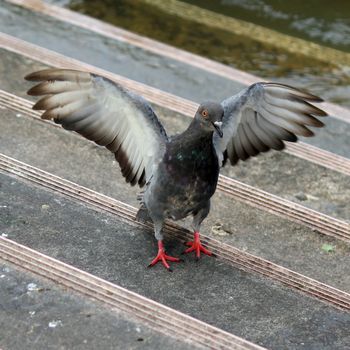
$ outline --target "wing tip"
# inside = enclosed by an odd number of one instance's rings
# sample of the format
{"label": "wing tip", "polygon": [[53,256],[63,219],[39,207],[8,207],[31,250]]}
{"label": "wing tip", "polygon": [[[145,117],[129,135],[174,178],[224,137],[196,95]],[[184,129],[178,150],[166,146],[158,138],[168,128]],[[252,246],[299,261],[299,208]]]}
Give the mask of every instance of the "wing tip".
{"label": "wing tip", "polygon": [[50,108],[48,107],[46,102],[46,98],[45,97],[41,99],[32,106],[32,109],[35,110],[46,110]]}
{"label": "wing tip", "polygon": [[[263,86],[276,87],[282,88],[296,92],[302,94],[302,98],[303,98],[307,101],[318,103],[320,103],[324,102],[324,99],[311,93],[299,88],[297,88],[287,84],[271,82],[260,82],[256,84],[262,84]],[[296,96],[300,98],[300,95],[296,95]],[[289,91],[289,93],[293,94],[294,93]]]}
{"label": "wing tip", "polygon": [[65,68],[48,68],[42,70],[36,71],[28,74],[24,76],[24,79],[28,81],[40,81],[61,80],[65,80],[70,81],[75,80],[82,82],[91,80],[91,73],[87,71]]}
{"label": "wing tip", "polygon": [[33,72],[31,73],[30,73],[25,76],[24,77],[25,80],[28,81],[37,81],[37,73],[39,72]]}
{"label": "wing tip", "polygon": [[32,96],[38,96],[43,95],[46,93],[43,91],[44,90],[40,88],[40,84],[39,84],[37,85],[36,85],[31,88],[27,91],[27,95]]}
{"label": "wing tip", "polygon": [[53,72],[57,70],[58,69],[51,68],[47,68],[49,69],[45,69],[37,71],[27,74],[24,78],[25,80],[30,81],[40,81],[45,80],[45,75],[46,75]]}

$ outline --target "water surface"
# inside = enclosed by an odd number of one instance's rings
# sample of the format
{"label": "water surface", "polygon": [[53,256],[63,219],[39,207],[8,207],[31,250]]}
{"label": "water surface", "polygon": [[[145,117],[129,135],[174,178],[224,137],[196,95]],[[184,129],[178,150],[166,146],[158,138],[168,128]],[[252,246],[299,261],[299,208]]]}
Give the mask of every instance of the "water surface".
{"label": "water surface", "polygon": [[[161,11],[157,8],[147,4],[140,0],[51,0],[51,2],[69,7],[74,10],[84,13],[129,30],[155,39],[262,77],[263,79],[279,81],[309,90],[329,101],[350,107],[350,67],[339,67],[336,62],[321,62],[309,56],[287,52],[270,45],[264,44],[251,38],[236,35],[231,32],[196,24],[192,21],[181,18],[181,14],[173,15]],[[342,50],[349,51],[350,45],[349,25],[350,11],[350,2],[336,0],[331,6],[323,0],[318,1],[312,0],[307,2],[299,0],[291,2],[272,0],[223,0],[219,1],[199,0],[191,0],[187,2],[230,16],[257,24],[265,26],[283,33],[294,35]]]}

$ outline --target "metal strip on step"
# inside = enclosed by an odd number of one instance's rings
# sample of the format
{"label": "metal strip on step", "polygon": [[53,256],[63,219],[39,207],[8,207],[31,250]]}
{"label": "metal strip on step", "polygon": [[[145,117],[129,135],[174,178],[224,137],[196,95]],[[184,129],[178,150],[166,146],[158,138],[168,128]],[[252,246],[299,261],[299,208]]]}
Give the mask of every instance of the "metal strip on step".
{"label": "metal strip on step", "polygon": [[[234,68],[223,64],[200,56],[134,33],[104,22],[82,14],[57,6],[37,0],[6,0],[9,2],[23,7],[55,18],[92,31],[113,39],[130,44],[161,56],[170,58],[201,69],[245,85],[249,85],[259,81],[265,80],[249,73]],[[350,110],[341,106],[328,102],[323,102],[322,106],[329,114],[340,120],[350,123]]]}
{"label": "metal strip on step", "polygon": [[[238,249],[232,246],[202,235],[203,241],[219,258],[247,272],[260,274],[285,285],[295,290],[299,290],[308,295],[312,296],[343,310],[350,311],[350,294],[320,282],[281,266]],[[116,215],[122,220],[124,220],[131,224],[147,228],[152,230],[152,225],[139,223],[134,220],[136,213],[136,209],[117,200],[101,194],[56,176],[4,155],[0,154],[0,171],[23,179],[44,188],[49,189],[66,196],[82,202],[106,212]],[[192,233],[178,225],[171,222],[167,222],[165,228],[165,233],[181,241],[185,241],[192,238]]]}
{"label": "metal strip on step", "polygon": [[286,142],[286,149],[287,153],[318,165],[320,165],[331,170],[336,171],[348,176],[350,175],[350,159],[333,153],[319,148],[315,146],[309,144],[298,142],[296,143]]}
{"label": "metal strip on step", "polygon": [[[128,89],[136,93],[141,95],[151,102],[157,105],[184,115],[189,117],[193,117],[198,107],[198,104],[180,97],[167,93],[157,89],[121,76],[68,57],[35,45],[29,43],[0,32],[0,47],[46,64],[57,67],[75,69],[87,71],[104,76],[124,86]],[[325,167],[335,171],[340,171],[345,174],[349,174],[349,167],[347,161],[338,161],[345,158],[302,142],[298,142],[291,147],[287,147],[290,143],[286,142],[287,146],[285,152]]]}
{"label": "metal strip on step", "polygon": [[165,306],[126,289],[90,274],[24,246],[5,238],[0,237],[0,259],[6,260],[32,272],[54,281],[55,282],[99,301],[111,307],[122,311],[138,319],[152,328],[168,336],[174,337],[193,344],[198,344],[206,348],[248,350],[262,350],[263,348],[236,336]]}
{"label": "metal strip on step", "polygon": [[[218,183],[218,189],[226,194],[231,196],[250,205],[301,224],[325,234],[342,240],[349,243],[350,241],[350,224],[318,212],[303,206],[279,197],[245,184],[239,181],[220,175]],[[24,114],[41,121],[60,128],[58,124],[40,118],[41,113],[37,111],[32,110],[33,103],[27,100],[1,90],[0,91],[0,105],[10,109]],[[347,160],[346,166],[349,166],[349,175],[350,173],[350,161]]]}

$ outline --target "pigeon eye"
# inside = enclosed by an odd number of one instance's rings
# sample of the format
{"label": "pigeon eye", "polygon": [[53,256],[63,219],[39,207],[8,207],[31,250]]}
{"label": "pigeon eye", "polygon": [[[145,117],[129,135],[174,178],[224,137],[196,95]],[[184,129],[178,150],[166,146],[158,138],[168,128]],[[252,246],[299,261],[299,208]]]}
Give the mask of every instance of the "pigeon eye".
{"label": "pigeon eye", "polygon": [[209,114],[207,110],[203,110],[201,114],[203,118],[207,119]]}

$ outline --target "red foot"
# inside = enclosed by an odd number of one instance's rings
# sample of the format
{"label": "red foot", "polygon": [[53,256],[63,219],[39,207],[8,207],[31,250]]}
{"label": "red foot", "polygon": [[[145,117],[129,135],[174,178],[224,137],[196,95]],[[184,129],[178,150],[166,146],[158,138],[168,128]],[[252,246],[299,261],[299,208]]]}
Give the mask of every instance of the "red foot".
{"label": "red foot", "polygon": [[157,255],[148,266],[149,267],[151,267],[155,265],[160,261],[161,261],[163,265],[168,271],[172,272],[172,271],[167,261],[175,262],[179,262],[182,261],[181,259],[166,255],[165,252],[163,245],[163,243],[160,239],[158,242],[158,253]]}
{"label": "red foot", "polygon": [[198,232],[194,232],[194,241],[189,242],[185,243],[186,245],[190,247],[183,252],[183,254],[189,253],[193,251],[195,251],[197,261],[200,257],[200,254],[201,252],[207,255],[212,256],[216,256],[216,255],[205,248],[202,245],[200,241],[200,233]]}

